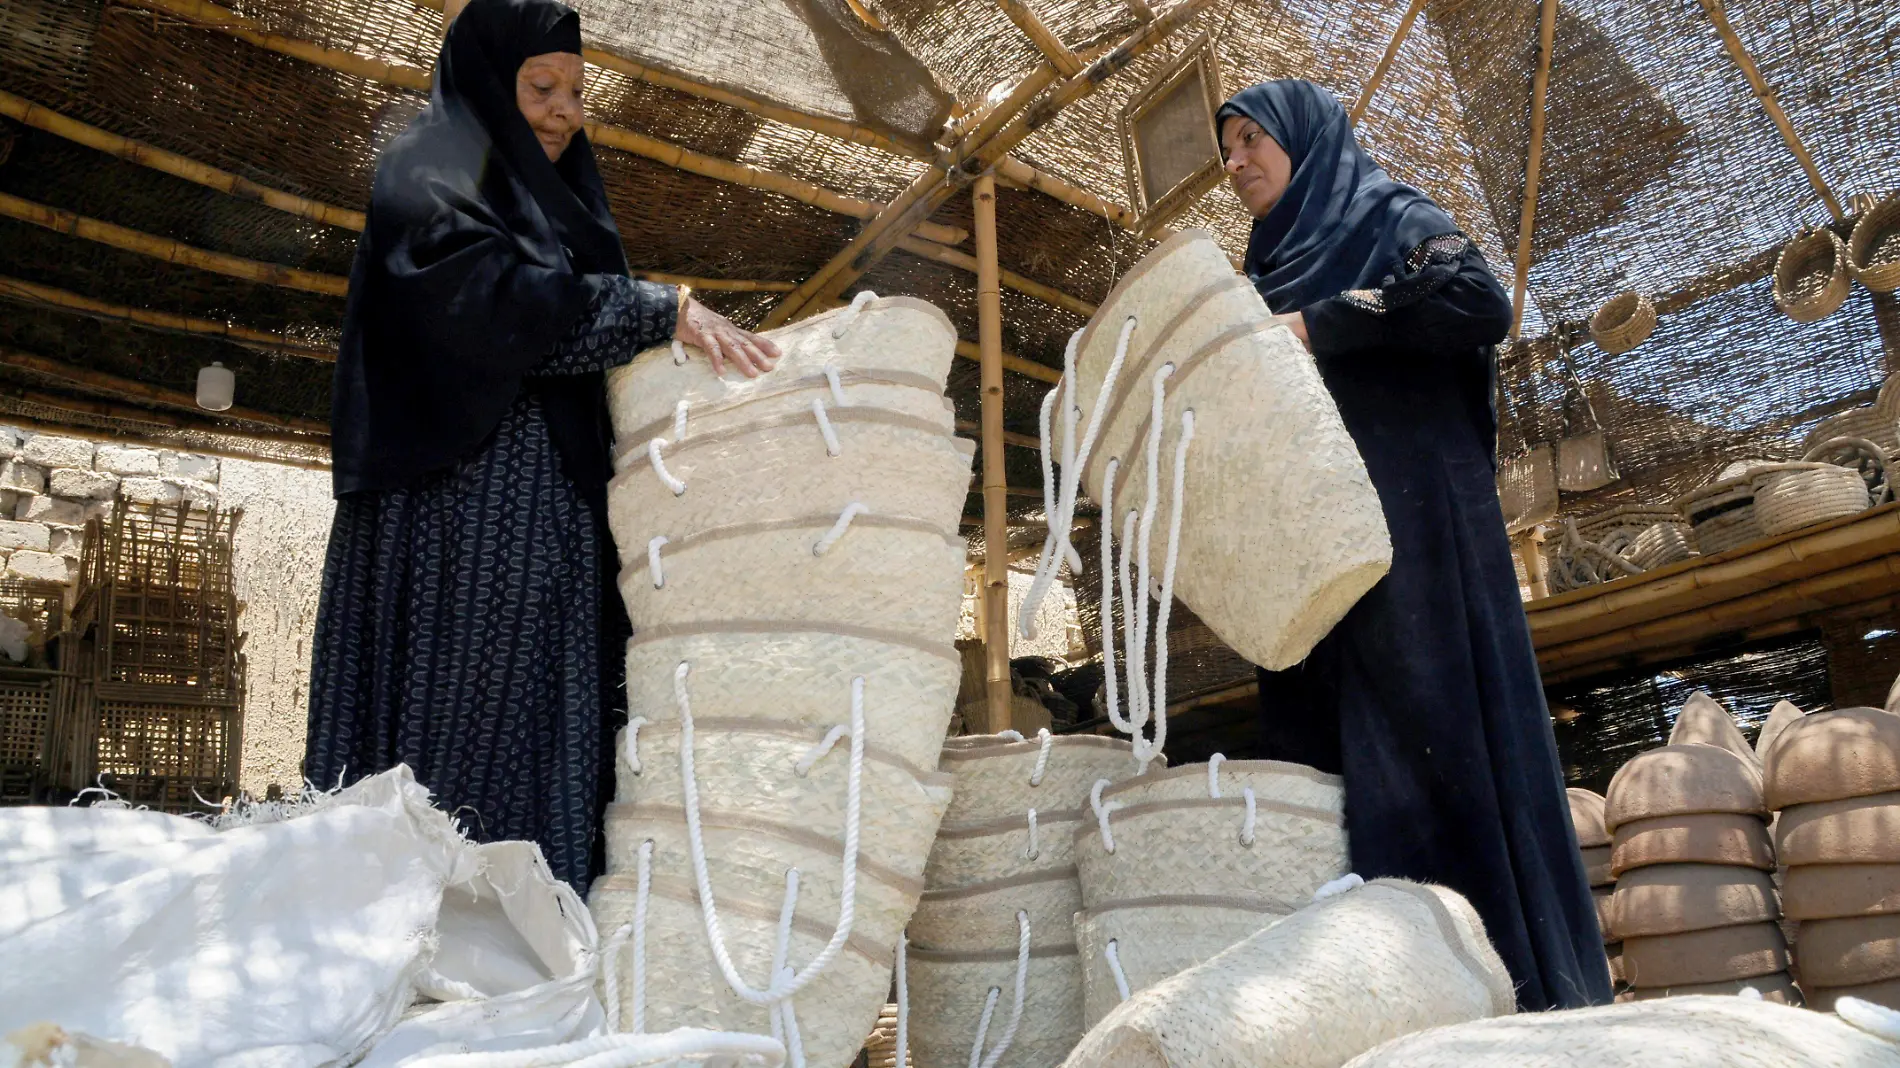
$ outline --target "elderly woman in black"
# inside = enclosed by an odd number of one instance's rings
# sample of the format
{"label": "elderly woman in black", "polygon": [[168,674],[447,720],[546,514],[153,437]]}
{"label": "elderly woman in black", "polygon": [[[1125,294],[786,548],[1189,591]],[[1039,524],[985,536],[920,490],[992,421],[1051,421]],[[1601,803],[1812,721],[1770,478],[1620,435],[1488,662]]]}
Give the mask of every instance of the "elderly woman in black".
{"label": "elderly woman in black", "polygon": [[1421,192],[1393,181],[1356,143],[1348,116],[1334,96],[1309,82],[1287,79],[1237,93],[1217,114],[1218,132],[1235,191],[1254,221],[1244,267],[1274,314],[1309,347],[1379,494],[1394,548],[1392,569],[1299,667],[1261,675],[1261,754],[1344,774],[1352,869],[1363,877],[1401,877],[1447,885],[1471,899],[1517,985],[1520,1006],[1530,1010],[1608,1002],[1611,991],[1593,903],[1585,880],[1495,488],[1494,349],[1512,324],[1511,304],[1474,244]]}
{"label": "elderly woman in black", "polygon": [[674,336],[751,377],[769,368],[779,353],[770,342],[741,330],[672,287],[632,281],[583,125],[579,16],[554,0],[472,0],[450,24],[428,109],[382,154],[354,267],[335,384],[333,429],[336,512],[315,635],[306,776],[325,787],[405,762],[477,838],[536,840],[555,874],[583,891],[599,864],[599,817],[611,791],[611,736],[628,622],[612,582],[613,555],[603,516],[611,467],[603,372]]}

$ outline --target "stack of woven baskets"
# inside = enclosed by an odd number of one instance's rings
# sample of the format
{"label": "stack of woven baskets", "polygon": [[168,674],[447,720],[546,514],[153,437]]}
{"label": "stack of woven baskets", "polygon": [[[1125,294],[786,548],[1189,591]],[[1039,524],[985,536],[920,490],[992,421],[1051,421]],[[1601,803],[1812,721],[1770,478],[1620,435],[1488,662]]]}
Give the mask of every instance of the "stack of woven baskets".
{"label": "stack of woven baskets", "polygon": [[1553,593],[1575,589],[1675,563],[1695,555],[1690,527],[1681,514],[1663,505],[1639,504],[1618,506],[1588,518],[1567,524],[1563,536],[1556,542],[1549,579]]}
{"label": "stack of woven baskets", "polygon": [[1622,946],[1611,933],[1611,917],[1615,879],[1611,874],[1612,838],[1605,824],[1605,798],[1593,791],[1571,787],[1567,792],[1571,816],[1581,852],[1587,879],[1591,889],[1613,984],[1620,989],[1623,985],[1622,964]]}
{"label": "stack of woven baskets", "polygon": [[950,795],[949,778],[933,771],[961,673],[953,642],[961,600],[964,547],[957,530],[972,458],[941,392],[957,340],[948,319],[926,303],[869,299],[774,334],[785,355],[773,374],[752,380],[714,377],[705,361],[662,349],[644,354],[609,380],[620,470],[610,487],[610,518],[622,558],[621,591],[636,631],[626,656],[631,723],[619,741],[617,795],[606,824],[608,872],[591,889],[589,904],[604,939],[601,994],[614,1030],[655,1031],[692,1027],[784,1035],[797,1063],[842,1068],[854,1060],[887,1000],[898,943],[922,889],[926,857]]}
{"label": "stack of woven baskets", "polygon": [[954,739],[942,751],[940,767],[954,778],[955,796],[929,858],[926,890],[909,927],[906,978],[908,1045],[925,1068],[980,1062],[994,1068],[1047,1068],[1060,1062],[1083,1033],[1082,984],[1072,915],[1082,906],[1074,849],[1094,783],[1132,775],[1136,765],[1130,742],[1089,735],[1052,736],[1045,730],[1036,738],[977,736]]}
{"label": "stack of woven baskets", "polygon": [[1613,835],[1611,869],[1616,878],[1610,930],[1623,944],[1623,971],[1637,999],[1687,993],[1735,993],[1747,986],[1774,1000],[1793,1002],[1799,997],[1787,972],[1790,957],[1778,922],[1781,912],[1772,876],[1776,863],[1767,825],[1761,773],[1751,749],[1728,713],[1705,694],[1697,694],[1682,710],[1669,745],[1638,755],[1617,772],[1608,791],[1604,822]]}
{"label": "stack of woven baskets", "polygon": [[1348,866],[1341,779],[1301,765],[1272,761],[1227,761],[1217,754],[1210,762],[1148,773],[1095,791],[1075,844],[1085,910],[1076,917],[1076,941],[1082,956],[1087,1019],[1091,1027],[1126,997],[1207,959],[1310,902],[1317,888],[1344,875]]}
{"label": "stack of woven baskets", "polygon": [[1765,536],[1755,515],[1755,471],[1775,466],[1768,460],[1744,460],[1730,464],[1722,470],[1714,481],[1679,498],[1676,503],[1678,511],[1691,525],[1696,549],[1702,556],[1714,555],[1760,539]]}
{"label": "stack of woven baskets", "polygon": [[1787,915],[1800,923],[1796,953],[1802,985],[1811,1006],[1828,1010],[1840,996],[1851,996],[1900,1009],[1900,716],[1871,707],[1812,714],[1785,726],[1766,751],[1765,789],[1768,805],[1777,811],[1777,848],[1785,870],[1783,894]]}

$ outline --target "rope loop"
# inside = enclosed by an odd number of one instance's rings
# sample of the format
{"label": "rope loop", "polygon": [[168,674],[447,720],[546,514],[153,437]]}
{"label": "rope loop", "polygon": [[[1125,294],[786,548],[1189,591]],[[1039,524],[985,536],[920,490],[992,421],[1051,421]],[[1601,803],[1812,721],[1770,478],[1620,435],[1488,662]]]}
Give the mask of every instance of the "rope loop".
{"label": "rope loop", "polygon": [[841,445],[834,429],[826,413],[822,398],[814,398],[811,407],[824,442],[827,454],[832,457],[841,455]]}
{"label": "rope loop", "polygon": [[1038,732],[1040,746],[1037,759],[1029,778],[1029,784],[1032,788],[1040,786],[1046,774],[1052,748],[1053,736],[1049,728],[1041,728]]}
{"label": "rope loop", "polygon": [[675,337],[671,342],[671,349],[673,362],[676,366],[685,364],[688,359],[683,343],[679,338]]}
{"label": "rope loop", "polygon": [[664,582],[660,551],[663,546],[669,543],[670,539],[664,535],[657,535],[648,542],[647,551],[651,583],[654,589],[662,589]]}
{"label": "rope loop", "polygon": [[1110,968],[1120,1000],[1125,1002],[1131,995],[1130,988],[1118,956],[1118,940],[1110,939],[1104,949],[1104,957]]}
{"label": "rope loop", "polygon": [[680,399],[675,406],[673,430],[675,440],[683,440],[686,434],[686,430],[689,402],[684,399]]}
{"label": "rope loop", "polygon": [[1105,851],[1111,855],[1116,851],[1110,826],[1109,814],[1118,806],[1112,802],[1105,805],[1102,800],[1102,790],[1110,784],[1110,780],[1103,778],[1096,781],[1090,790],[1090,804],[1098,822],[1099,831]]}
{"label": "rope loop", "polygon": [[1209,759],[1207,769],[1207,780],[1209,796],[1213,799],[1218,799],[1222,796],[1219,788],[1218,771],[1220,764],[1227,759],[1224,754],[1216,752]]}
{"label": "rope loop", "polygon": [[1017,968],[1014,986],[1014,999],[1009,1021],[994,1047],[979,1062],[978,1057],[1000,990],[992,987],[978,1030],[977,1041],[972,1050],[971,1065],[975,1068],[995,1068],[1011,1045],[1020,1025],[1026,994],[1026,982],[1031,940],[1031,929],[1027,911],[1018,910],[1019,939]]}
{"label": "rope loop", "polygon": [[838,369],[833,364],[825,364],[822,372],[826,380],[829,391],[836,406],[841,407],[849,406],[848,402],[844,393]]}
{"label": "rope loop", "polygon": [[663,483],[675,496],[683,495],[686,490],[686,484],[671,474],[664,462],[661,454],[671,443],[663,438],[656,437],[647,442],[647,452],[652,468]]}
{"label": "rope loop", "polygon": [[1034,807],[1029,807],[1027,813],[1028,839],[1024,853],[1025,859],[1034,860],[1039,858],[1037,811]]}
{"label": "rope loop", "polygon": [[648,718],[643,716],[632,716],[625,729],[624,754],[632,772],[636,776],[641,774],[643,769],[639,753],[638,738],[640,729],[649,724]]}
{"label": "rope loop", "polygon": [[897,1003],[896,1038],[896,1068],[907,1068],[908,1050],[908,1017],[909,1013],[908,996],[907,963],[908,936],[906,931],[901,933],[896,949],[895,978]]}
{"label": "rope loop", "polygon": [[807,777],[815,764],[830,752],[838,740],[848,733],[847,726],[838,723],[830,728],[821,741],[817,743],[795,763],[794,770],[796,775],[802,778]]}
{"label": "rope loop", "polygon": [[867,289],[856,294],[849,306],[833,327],[831,336],[834,340],[842,338],[854,323],[865,307],[877,298],[875,293]]}
{"label": "rope loop", "polygon": [[812,553],[815,557],[824,555],[832,546],[844,536],[854,518],[869,511],[868,507],[856,500],[848,504],[830,529],[813,544]]}
{"label": "rope loop", "polygon": [[1242,792],[1245,805],[1245,813],[1242,826],[1238,838],[1239,842],[1242,846],[1251,848],[1255,844],[1256,838],[1256,819],[1257,815],[1255,795],[1251,787],[1245,787]]}

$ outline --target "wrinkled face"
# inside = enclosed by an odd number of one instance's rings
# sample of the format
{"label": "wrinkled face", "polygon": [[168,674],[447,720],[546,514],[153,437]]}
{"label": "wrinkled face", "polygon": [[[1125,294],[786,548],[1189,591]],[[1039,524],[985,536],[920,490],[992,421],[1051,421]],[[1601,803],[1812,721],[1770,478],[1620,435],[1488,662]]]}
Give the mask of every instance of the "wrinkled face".
{"label": "wrinkled face", "polygon": [[1292,167],[1289,155],[1253,120],[1242,116],[1228,116],[1222,124],[1221,143],[1226,167],[1237,195],[1250,215],[1256,218],[1263,216],[1278,202],[1290,182]]}
{"label": "wrinkled face", "polygon": [[518,107],[550,161],[558,160],[583,124],[582,96],[584,71],[582,57],[571,53],[549,53],[531,57],[524,62],[517,73],[516,90]]}

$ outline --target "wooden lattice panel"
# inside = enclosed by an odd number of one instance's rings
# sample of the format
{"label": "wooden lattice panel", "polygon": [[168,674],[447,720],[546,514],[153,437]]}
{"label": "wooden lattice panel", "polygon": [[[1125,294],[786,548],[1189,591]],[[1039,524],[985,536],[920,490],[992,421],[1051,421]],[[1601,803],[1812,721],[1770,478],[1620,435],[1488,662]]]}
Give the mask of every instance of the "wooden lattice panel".
{"label": "wooden lattice panel", "polygon": [[231,790],[233,761],[238,745],[236,726],[239,709],[229,704],[203,704],[161,699],[161,695],[117,694],[103,689],[97,699],[97,773],[105,784],[126,801],[172,811],[201,809],[194,794],[214,803]]}
{"label": "wooden lattice panel", "polygon": [[50,678],[10,678],[0,674],[0,801],[28,801],[41,769],[53,710],[54,683]]}

